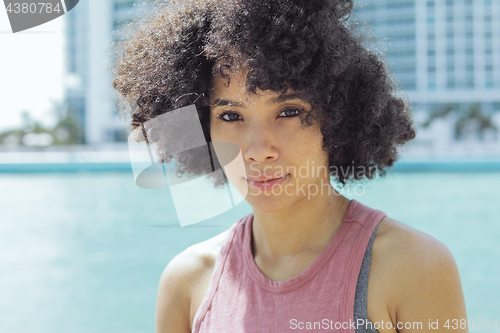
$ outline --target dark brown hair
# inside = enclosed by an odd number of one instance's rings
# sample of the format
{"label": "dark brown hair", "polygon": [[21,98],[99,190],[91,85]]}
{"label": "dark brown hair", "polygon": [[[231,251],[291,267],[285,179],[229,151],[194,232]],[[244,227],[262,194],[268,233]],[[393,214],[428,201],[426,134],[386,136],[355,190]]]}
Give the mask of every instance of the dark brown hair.
{"label": "dark brown hair", "polygon": [[[364,172],[339,172],[333,175],[344,186],[346,181],[371,178],[378,172],[382,177],[398,158],[398,147],[415,137],[408,104],[394,93],[395,85],[386,66],[377,54],[364,47],[359,39],[345,24],[352,9],[352,1],[344,0],[205,0],[207,1],[156,2],[157,13],[131,25],[125,39],[117,44],[118,60],[113,84],[132,113],[132,128],[169,111],[195,103],[206,139],[210,143],[210,109],[206,99],[213,75],[226,75],[228,67],[241,65],[243,59],[248,69],[247,88],[252,94],[258,89],[283,93],[290,89],[304,91],[313,108],[311,115],[320,118],[324,143],[323,147],[329,154],[329,165],[336,170],[348,170],[353,167]],[[180,171],[198,174],[205,173],[197,155],[189,156],[184,155],[180,162]],[[305,125],[311,124],[310,119],[303,119]]]}

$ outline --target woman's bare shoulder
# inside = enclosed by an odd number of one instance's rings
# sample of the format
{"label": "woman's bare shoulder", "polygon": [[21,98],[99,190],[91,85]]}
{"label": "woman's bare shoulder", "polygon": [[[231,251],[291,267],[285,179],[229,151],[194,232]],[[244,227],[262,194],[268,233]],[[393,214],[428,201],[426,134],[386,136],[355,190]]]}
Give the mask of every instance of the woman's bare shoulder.
{"label": "woman's bare shoulder", "polygon": [[448,249],[444,244],[428,234],[411,227],[390,217],[386,216],[381,221],[376,236],[376,241],[380,250],[391,250],[393,253],[396,248],[398,249],[397,253],[403,252],[404,255],[417,255],[420,257],[423,255],[432,254],[432,255],[449,253]]}
{"label": "woman's bare shoulder", "polygon": [[[389,256],[401,265],[401,260],[406,263],[407,269],[414,269],[415,265],[428,265],[438,263],[442,264],[443,261],[454,260],[452,255],[448,248],[441,242],[427,233],[418,230],[396,220],[386,216],[381,221],[374,242],[374,251],[373,255],[377,258],[379,256],[388,264],[395,264],[394,261],[385,260]],[[399,267],[401,269],[406,267]]]}
{"label": "woman's bare shoulder", "polygon": [[433,237],[427,234],[386,216],[381,221],[374,241],[370,274],[374,273],[374,278],[377,285],[377,292],[383,293],[391,318],[406,319],[424,319],[426,323],[430,317],[443,318],[450,316],[465,316],[465,307],[463,303],[463,295],[457,265],[448,247]]}
{"label": "woman's bare shoulder", "polygon": [[168,326],[170,332],[190,332],[190,324],[191,310],[193,302],[193,295],[196,295],[201,283],[203,286],[210,279],[218,253],[219,253],[230,230],[227,230],[209,239],[191,246],[186,249],[174,257],[165,268],[160,278],[157,300],[156,321],[157,332],[164,332]]}
{"label": "woman's bare shoulder", "polygon": [[[438,240],[428,234],[413,228],[392,218],[386,216],[381,220],[374,242],[372,256],[372,262],[377,265],[384,268],[387,275],[391,275],[393,282],[403,289],[407,289],[408,283],[417,279],[421,281],[427,277],[435,278],[437,273],[441,273],[443,269],[456,266],[454,258],[447,246]],[[398,282],[393,280],[398,278]]]}
{"label": "woman's bare shoulder", "polygon": [[212,268],[215,263],[216,258],[221,249],[230,230],[227,230],[211,238],[199,243],[192,245],[174,257],[169,263],[165,269],[167,271],[175,272],[177,274],[183,275],[193,273],[198,273],[203,270]]}

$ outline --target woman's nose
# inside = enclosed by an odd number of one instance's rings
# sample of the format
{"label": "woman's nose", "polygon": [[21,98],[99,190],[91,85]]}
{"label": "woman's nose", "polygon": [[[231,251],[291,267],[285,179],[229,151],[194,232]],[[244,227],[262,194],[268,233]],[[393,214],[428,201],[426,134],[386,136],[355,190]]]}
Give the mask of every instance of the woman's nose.
{"label": "woman's nose", "polygon": [[273,161],[278,159],[279,155],[279,151],[276,145],[274,130],[268,126],[260,125],[256,125],[251,128],[246,135],[245,146],[243,149],[243,156],[247,162],[253,163],[256,162],[260,163]]}

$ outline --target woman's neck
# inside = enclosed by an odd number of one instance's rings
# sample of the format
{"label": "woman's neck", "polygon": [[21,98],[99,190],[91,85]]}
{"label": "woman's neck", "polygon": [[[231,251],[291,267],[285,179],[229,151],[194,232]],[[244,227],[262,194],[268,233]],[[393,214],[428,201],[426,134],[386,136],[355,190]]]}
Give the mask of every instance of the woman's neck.
{"label": "woman's neck", "polygon": [[254,217],[252,231],[253,237],[252,246],[253,254],[267,260],[275,260],[307,252],[319,254],[328,244],[340,226],[350,201],[333,189],[330,194],[313,196],[309,199],[304,198],[294,204],[287,209],[276,213],[264,213],[254,210]]}

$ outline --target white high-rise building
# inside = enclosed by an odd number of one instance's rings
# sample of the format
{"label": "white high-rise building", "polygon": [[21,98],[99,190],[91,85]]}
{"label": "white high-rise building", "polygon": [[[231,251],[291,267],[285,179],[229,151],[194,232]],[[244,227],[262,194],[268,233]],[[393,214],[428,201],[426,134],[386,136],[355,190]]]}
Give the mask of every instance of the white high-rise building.
{"label": "white high-rise building", "polygon": [[473,104],[477,104],[485,114],[500,113],[500,1],[496,0],[358,0],[353,16],[366,21],[382,46],[401,90],[407,94],[416,112],[421,111],[432,112],[447,105],[462,112]]}
{"label": "white high-rise building", "polygon": [[135,10],[137,4],[144,1],[118,0],[81,0],[76,7],[66,15],[67,37],[66,45],[67,59],[67,79],[66,100],[71,111],[75,112],[85,131],[85,143],[92,144],[126,140],[127,134],[127,125],[119,119],[117,106],[111,85],[113,56],[111,46],[114,39],[113,32],[123,24],[137,16],[139,11]]}

